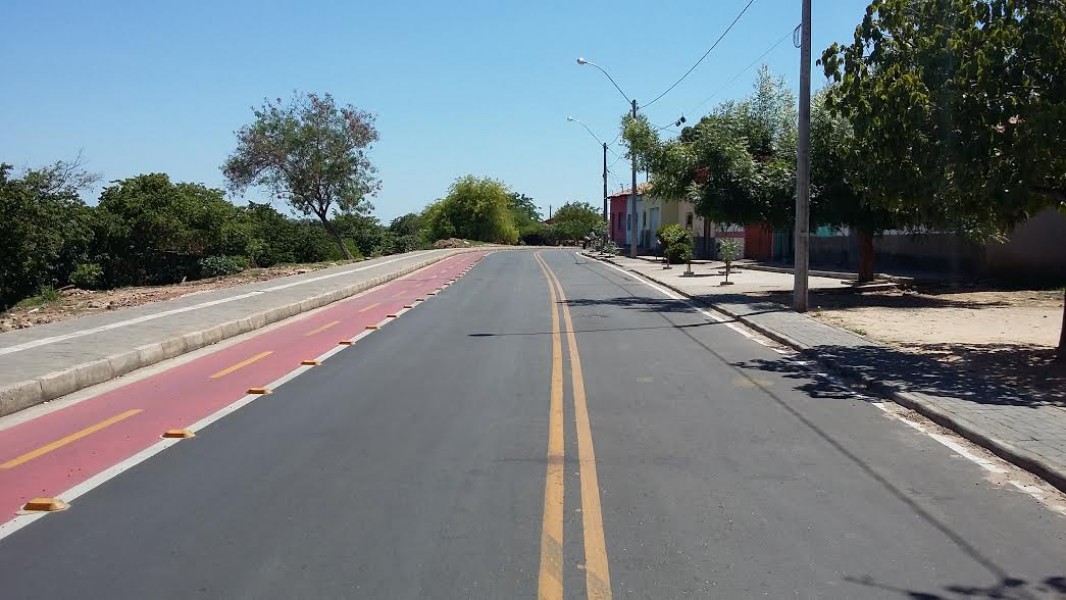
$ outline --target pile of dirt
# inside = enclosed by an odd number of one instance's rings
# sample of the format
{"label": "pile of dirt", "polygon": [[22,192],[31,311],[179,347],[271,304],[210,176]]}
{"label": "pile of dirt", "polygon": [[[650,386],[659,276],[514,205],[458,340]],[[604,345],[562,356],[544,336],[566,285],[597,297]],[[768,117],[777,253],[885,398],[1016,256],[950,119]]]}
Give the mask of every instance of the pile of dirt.
{"label": "pile of dirt", "polygon": [[433,248],[437,249],[468,248],[474,246],[474,245],[471,241],[455,238],[437,240],[433,245]]}

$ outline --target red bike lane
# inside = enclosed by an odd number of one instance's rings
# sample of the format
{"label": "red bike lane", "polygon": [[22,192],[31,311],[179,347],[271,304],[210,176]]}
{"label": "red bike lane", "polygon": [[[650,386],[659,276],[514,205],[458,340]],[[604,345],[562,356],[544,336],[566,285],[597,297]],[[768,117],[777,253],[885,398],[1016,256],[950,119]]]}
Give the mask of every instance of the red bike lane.
{"label": "red bike lane", "polygon": [[312,360],[424,300],[474,266],[486,253],[478,252],[454,256],[369,291],[207,355],[0,431],[0,526],[14,518],[29,499],[37,497],[63,497],[64,492],[159,443],[164,431],[190,426],[248,397],[250,389],[264,386],[300,368],[302,361]]}

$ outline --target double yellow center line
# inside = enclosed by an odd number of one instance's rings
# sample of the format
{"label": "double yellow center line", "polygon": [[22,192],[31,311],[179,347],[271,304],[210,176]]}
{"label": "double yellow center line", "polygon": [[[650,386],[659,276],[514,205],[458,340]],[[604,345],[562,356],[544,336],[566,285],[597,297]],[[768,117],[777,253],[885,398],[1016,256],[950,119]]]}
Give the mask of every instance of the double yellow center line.
{"label": "double yellow center line", "polygon": [[564,462],[565,452],[564,433],[563,366],[559,311],[565,324],[570,366],[579,467],[585,559],[586,590],[589,600],[608,599],[612,597],[606,549],[596,463],[579,352],[571,316],[563,287],[539,252],[534,255],[548,283],[552,318],[552,375],[548,448],[538,593],[540,600],[554,600],[563,598],[563,570]]}

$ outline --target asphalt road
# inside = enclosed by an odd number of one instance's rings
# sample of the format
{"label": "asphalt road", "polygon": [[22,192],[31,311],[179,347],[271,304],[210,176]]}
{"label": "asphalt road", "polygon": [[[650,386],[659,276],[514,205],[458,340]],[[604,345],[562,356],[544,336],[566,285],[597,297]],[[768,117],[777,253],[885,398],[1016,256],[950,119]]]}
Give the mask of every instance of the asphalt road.
{"label": "asphalt road", "polygon": [[749,598],[1066,598],[1066,519],[1009,485],[993,482],[983,468],[856,397],[795,369],[783,356],[626,275],[563,250],[543,252],[544,269],[531,251],[496,252],[436,298],[266,396],[78,498],[66,512],[50,514],[0,541],[0,598],[548,598]]}

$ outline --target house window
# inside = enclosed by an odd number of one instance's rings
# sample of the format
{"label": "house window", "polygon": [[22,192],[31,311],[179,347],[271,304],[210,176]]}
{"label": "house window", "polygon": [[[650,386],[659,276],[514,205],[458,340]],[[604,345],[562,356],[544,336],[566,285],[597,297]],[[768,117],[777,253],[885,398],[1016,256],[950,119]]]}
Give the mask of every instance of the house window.
{"label": "house window", "polygon": [[693,214],[692,212],[688,212],[686,216],[686,227],[690,229],[693,227]]}

